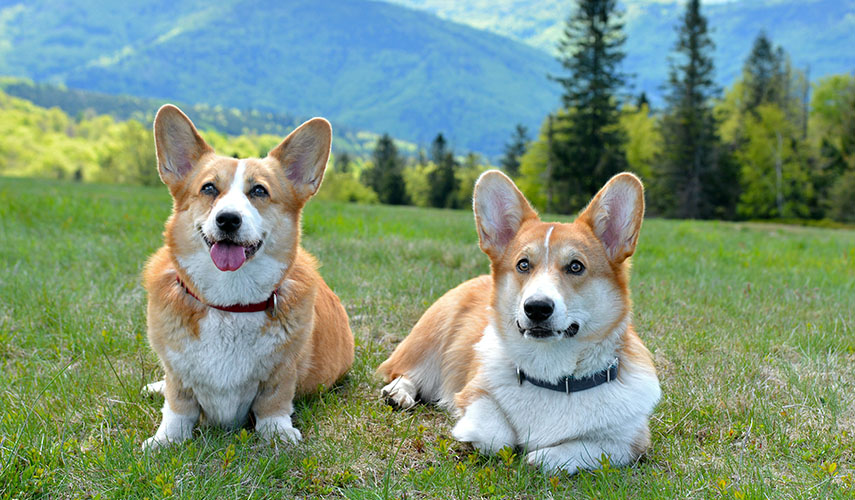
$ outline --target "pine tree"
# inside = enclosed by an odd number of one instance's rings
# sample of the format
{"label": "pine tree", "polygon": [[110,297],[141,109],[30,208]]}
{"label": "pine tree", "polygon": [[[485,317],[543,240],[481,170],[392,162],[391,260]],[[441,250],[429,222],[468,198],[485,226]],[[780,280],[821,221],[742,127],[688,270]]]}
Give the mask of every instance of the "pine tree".
{"label": "pine tree", "polygon": [[428,174],[428,183],[430,187],[429,202],[431,206],[441,208],[456,208],[456,199],[457,183],[455,172],[457,164],[453,152],[447,149],[447,144],[444,137],[440,132],[432,143],[430,157],[435,166]]}
{"label": "pine tree", "polygon": [[407,204],[408,202],[403,174],[404,161],[399,155],[393,140],[388,134],[384,134],[378,141],[372,155],[372,161],[373,165],[362,172],[361,182],[371,188],[377,193],[379,199],[382,203],[396,205]]}
{"label": "pine tree", "polygon": [[510,177],[515,178],[519,175],[520,159],[526,152],[529,140],[527,128],[519,123],[515,128],[511,140],[505,147],[505,151],[500,163],[503,169]]}
{"label": "pine tree", "polygon": [[776,49],[765,33],[761,31],[755,40],[750,53],[744,64],[743,71],[744,79],[743,112],[755,112],[757,107],[764,103],[784,104],[788,101],[787,68],[785,70],[786,56],[779,45]]}
{"label": "pine tree", "polygon": [[655,195],[651,197],[655,204],[652,208],[665,215],[686,218],[732,217],[737,193],[738,180],[735,165],[721,144],[712,110],[712,100],[720,92],[714,80],[713,50],[714,44],[707,30],[707,19],[700,13],[700,0],[689,0],[682,22],[678,27],[678,40],[671,59],[666,99],[666,109],[662,120],[663,154],[657,164],[657,182],[653,189]]}
{"label": "pine tree", "polygon": [[616,0],[578,0],[576,11],[568,19],[561,39],[558,44],[559,54],[558,58],[568,75],[552,78],[563,86],[562,104],[570,112],[563,116],[570,117],[555,126],[566,139],[554,143],[555,165],[550,174],[550,181],[556,194],[553,208],[560,212],[568,213],[581,207],[603,183],[626,166],[624,150],[625,138],[618,124],[620,103],[618,93],[625,83],[626,75],[621,72],[620,65],[625,56],[622,47],[626,40]]}

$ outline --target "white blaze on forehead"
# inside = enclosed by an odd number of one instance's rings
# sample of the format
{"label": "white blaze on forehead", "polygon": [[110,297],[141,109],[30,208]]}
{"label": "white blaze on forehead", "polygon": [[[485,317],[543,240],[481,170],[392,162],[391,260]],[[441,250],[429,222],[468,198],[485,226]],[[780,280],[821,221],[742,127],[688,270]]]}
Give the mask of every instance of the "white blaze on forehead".
{"label": "white blaze on forehead", "polygon": [[554,226],[550,226],[547,231],[544,242],[545,252],[544,265],[548,265],[549,259],[549,244],[550,238],[554,228]]}

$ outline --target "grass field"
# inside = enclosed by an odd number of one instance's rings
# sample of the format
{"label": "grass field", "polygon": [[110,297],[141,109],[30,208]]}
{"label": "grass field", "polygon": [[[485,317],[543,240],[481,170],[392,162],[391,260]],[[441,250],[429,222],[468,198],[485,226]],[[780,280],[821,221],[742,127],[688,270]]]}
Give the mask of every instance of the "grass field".
{"label": "grass field", "polygon": [[310,202],[304,217],[304,246],[322,260],[322,274],[347,307],[357,344],[356,363],[341,385],[298,402],[295,423],[306,439],[298,446],[273,449],[249,431],[231,433],[203,427],[192,441],[149,456],[139,446],[158,427],[162,400],[140,395],[141,386],[162,376],[145,336],[144,296],[139,277],[145,258],[160,245],[162,226],[171,206],[166,190],[0,178],[0,498],[258,498],[307,497],[390,498],[855,498],[855,231],[750,224],[647,220],[642,230],[632,282],[637,328],[655,357],[664,395],[651,420],[653,449],[638,465],[620,470],[608,467],[571,477],[543,473],[522,463],[517,456],[485,457],[450,438],[450,415],[427,406],[411,412],[393,412],[381,401],[373,371],[432,301],[457,283],[488,270],[487,258],[479,252],[471,212]]}

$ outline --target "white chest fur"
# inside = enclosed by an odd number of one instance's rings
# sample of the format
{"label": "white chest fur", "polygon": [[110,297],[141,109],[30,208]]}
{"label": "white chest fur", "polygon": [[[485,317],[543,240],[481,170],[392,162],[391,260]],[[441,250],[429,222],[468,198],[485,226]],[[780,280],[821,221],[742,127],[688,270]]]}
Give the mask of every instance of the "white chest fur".
{"label": "white chest fur", "polygon": [[275,366],[277,359],[277,348],[286,338],[286,331],[277,325],[265,330],[267,316],[265,312],[247,313],[233,313],[209,309],[199,324],[199,336],[186,341],[181,351],[167,351],[167,357],[172,368],[185,385],[192,389],[207,419],[220,426],[233,427],[243,425],[246,421],[250,407],[257,394],[260,382],[268,378]]}
{"label": "white chest fur", "polygon": [[492,328],[488,327],[483,338],[476,347],[482,362],[483,373],[488,381],[490,398],[498,411],[481,411],[481,406],[475,405],[466,411],[464,419],[481,419],[482,430],[491,426],[491,420],[498,420],[492,424],[502,428],[509,426],[514,444],[534,450],[573,440],[597,441],[606,440],[631,442],[645,424],[660,396],[660,389],[656,375],[632,370],[625,366],[620,379],[588,390],[567,394],[538,387],[526,382],[519,384],[516,377],[515,364],[506,354]]}

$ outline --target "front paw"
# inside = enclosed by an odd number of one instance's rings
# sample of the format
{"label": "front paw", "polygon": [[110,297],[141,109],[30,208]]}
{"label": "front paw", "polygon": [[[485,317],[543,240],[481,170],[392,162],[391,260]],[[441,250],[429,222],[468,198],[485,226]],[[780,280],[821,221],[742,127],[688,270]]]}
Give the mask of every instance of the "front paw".
{"label": "front paw", "polygon": [[579,469],[572,457],[553,447],[549,447],[529,452],[526,456],[527,462],[533,466],[539,467],[549,472],[556,472],[561,469],[571,475],[575,474]]}
{"label": "front paw", "polygon": [[144,441],[141,448],[145,451],[157,451],[167,446],[180,443],[188,439],[188,437],[181,436],[175,439],[169,439],[165,436],[155,434]]}
{"label": "front paw", "polygon": [[411,408],[416,405],[417,388],[408,378],[401,376],[395,379],[381,389],[381,396],[385,398],[386,403],[394,408],[405,410]]}
{"label": "front paw", "polygon": [[272,417],[259,419],[256,423],[256,432],[266,441],[271,442],[277,440],[288,443],[294,444],[299,443],[302,439],[302,433],[293,426],[290,416]]}
{"label": "front paw", "polygon": [[145,440],[142,445],[143,450],[155,450],[171,444],[176,444],[184,441],[192,437],[193,429],[198,418],[198,412],[188,415],[177,414],[170,409],[168,402],[165,402],[162,411],[162,420],[154,436]]}

